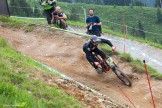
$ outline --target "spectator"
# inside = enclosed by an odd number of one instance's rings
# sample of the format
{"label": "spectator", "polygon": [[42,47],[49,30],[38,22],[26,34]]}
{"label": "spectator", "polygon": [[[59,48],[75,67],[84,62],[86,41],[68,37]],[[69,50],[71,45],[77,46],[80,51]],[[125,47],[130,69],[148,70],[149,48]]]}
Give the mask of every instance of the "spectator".
{"label": "spectator", "polygon": [[67,24],[66,21],[67,17],[62,11],[61,13],[61,9],[58,5],[55,10],[52,14],[52,18],[51,23],[59,25],[61,28],[66,29],[67,28]]}
{"label": "spectator", "polygon": [[51,24],[52,14],[53,11],[55,10],[56,2],[55,0],[46,0],[44,1],[40,4],[44,7],[44,11],[47,19],[48,24]]}
{"label": "spectator", "polygon": [[93,9],[89,9],[89,16],[86,20],[86,26],[88,34],[92,35],[101,36],[101,25],[102,25],[99,17],[94,15],[94,10]]}

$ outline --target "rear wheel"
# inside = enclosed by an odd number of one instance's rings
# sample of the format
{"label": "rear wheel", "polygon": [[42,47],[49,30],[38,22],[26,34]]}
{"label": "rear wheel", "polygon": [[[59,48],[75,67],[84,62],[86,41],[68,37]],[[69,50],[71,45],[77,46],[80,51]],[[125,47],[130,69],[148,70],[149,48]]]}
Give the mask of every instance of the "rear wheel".
{"label": "rear wheel", "polygon": [[127,86],[131,86],[132,85],[130,80],[127,75],[123,73],[123,71],[118,67],[116,66],[112,69],[113,71],[122,82]]}

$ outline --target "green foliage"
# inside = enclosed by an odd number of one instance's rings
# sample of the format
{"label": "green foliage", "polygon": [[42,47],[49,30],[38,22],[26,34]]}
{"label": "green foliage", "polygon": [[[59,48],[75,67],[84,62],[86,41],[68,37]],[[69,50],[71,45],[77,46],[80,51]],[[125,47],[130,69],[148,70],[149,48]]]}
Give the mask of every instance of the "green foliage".
{"label": "green foliage", "polygon": [[156,0],[155,3],[155,7],[161,7],[161,3],[160,0]]}
{"label": "green foliage", "polygon": [[[13,7],[11,7],[9,8],[11,15],[16,16],[23,16],[28,17],[33,15],[33,12],[32,7],[31,9],[29,3],[25,0],[21,1],[23,0],[10,0],[9,2],[11,6],[15,6]],[[22,7],[24,8],[19,8]]]}
{"label": "green foliage", "polygon": [[[137,60],[134,60],[130,63],[134,72],[138,72],[145,73],[146,71],[144,67],[144,65],[141,61],[136,59]],[[155,69],[148,65],[147,64],[147,69],[151,77],[157,78],[158,79],[162,79],[162,74],[158,73]]]}
{"label": "green foliage", "polygon": [[0,38],[0,47],[6,47],[7,45],[4,39]]}
{"label": "green foliage", "polygon": [[[138,31],[133,33],[135,38],[135,36],[138,37],[138,36],[146,40],[154,42],[161,44],[162,38],[158,35],[162,34],[162,26],[158,25],[160,24],[155,22],[157,22],[156,8],[150,7],[142,7],[143,3],[142,5],[138,0],[135,0],[130,2],[130,0],[125,3],[126,2],[120,1],[112,1],[110,0],[110,1],[106,2],[109,4],[109,6],[98,5],[87,4],[79,3],[72,3],[58,2],[57,0],[57,5],[59,5],[64,13],[67,14],[68,18],[68,19],[72,19],[75,21],[85,23],[84,13],[84,9],[87,10],[90,8],[94,8],[95,10],[95,15],[99,16],[101,19],[103,25],[102,28],[108,29],[118,33],[121,34],[123,30],[123,22],[121,12],[124,12],[125,16],[125,21],[128,28],[127,29],[127,35],[133,34],[132,33],[132,29],[136,29],[133,31]],[[43,17],[41,13],[42,13],[42,7],[36,2],[31,1],[33,0],[24,0],[30,5],[25,5],[31,7],[32,12],[29,10],[32,17]],[[19,7],[20,5],[14,1],[15,4],[12,5],[10,0],[9,1],[9,7],[12,9],[18,9],[10,6],[14,6]],[[144,30],[149,32],[142,32],[142,30],[137,30],[139,27],[139,20],[140,20],[142,25],[143,25]],[[87,1],[82,0],[80,1],[85,2],[92,3],[92,1],[91,0]],[[156,36],[158,39],[158,41],[155,40],[155,33],[157,34]],[[19,15],[18,13],[16,14],[20,16],[24,16],[23,12],[22,11],[22,15]],[[130,8],[130,3],[133,7],[134,8]],[[114,4],[115,5],[119,7],[114,8]],[[15,12],[13,11],[11,11],[11,14]],[[129,3],[129,6],[123,6],[124,5],[128,5]],[[22,10],[22,8],[19,8],[19,10]],[[71,12],[72,10],[76,12]],[[109,2],[111,1],[111,3],[109,3],[107,2]],[[122,6],[118,6],[120,4]],[[134,28],[130,28],[133,27],[134,25]],[[66,1],[69,2],[69,1],[70,0]],[[94,1],[97,2],[99,1]],[[110,6],[111,5],[112,3],[112,6]],[[32,8],[35,7],[34,9]],[[88,16],[88,11],[87,14]],[[35,23],[38,21],[34,22]]]}
{"label": "green foliage", "polygon": [[[84,9],[88,10],[90,8],[94,8],[95,10],[95,15],[99,16],[101,19],[103,26],[103,28],[110,29],[114,32],[122,33],[123,28],[123,24],[122,20],[121,11],[123,11],[125,15],[126,25],[130,27],[127,29],[127,33],[128,35],[132,34],[132,27],[131,29],[129,28],[134,26],[135,29],[138,29],[138,21],[140,20],[142,25],[143,25],[145,31],[149,31],[148,32],[142,33],[143,32],[138,33],[135,35],[134,36],[142,34],[142,38],[150,41],[159,43],[161,44],[162,39],[159,35],[155,36],[158,37],[158,41],[154,41],[154,34],[151,33],[162,34],[161,27],[156,21],[157,21],[156,8],[148,7],[142,7],[143,4],[138,1],[140,0],[129,1],[131,0],[126,1],[126,3],[122,1],[110,0],[111,1],[107,1],[107,2],[109,6],[97,5],[86,4],[80,3],[72,3],[58,2],[57,0],[57,5],[61,6],[62,11],[66,14],[67,14],[69,19],[74,18],[73,20],[79,19],[76,21],[79,21],[85,23],[84,14],[83,8]],[[42,13],[42,6],[39,5],[38,2],[37,2],[30,0],[25,0],[27,4],[25,6],[25,3],[21,3],[24,5],[21,5],[14,1],[14,0],[9,0],[9,7],[12,9],[19,9],[19,11],[23,9],[24,8],[17,8],[21,6],[29,7],[27,6],[31,7],[30,10],[29,10],[32,17],[43,17],[41,13]],[[72,15],[75,17],[69,17],[72,16],[71,10],[72,12],[72,8],[75,9],[76,13],[76,15]],[[98,1],[93,1],[93,2],[90,0],[89,1],[81,0],[81,2],[89,2],[87,3],[100,2]],[[24,16],[23,14],[21,15],[17,14],[16,16]],[[115,8],[114,9],[114,5],[119,6]],[[11,4],[11,1],[13,2],[16,4]],[[13,11],[11,11],[11,14],[15,12]],[[117,5],[121,4],[122,6],[123,7]],[[129,6],[123,6],[123,5],[128,5],[129,5]],[[133,6],[133,8],[130,8],[130,6]],[[71,2],[68,0],[67,0],[67,2]],[[15,7],[10,7],[12,6],[17,6]],[[104,1],[103,4],[105,3],[106,4]],[[112,5],[112,6],[109,5],[113,4]],[[32,13],[31,11],[32,9]]]}
{"label": "green foliage", "polygon": [[133,25],[131,33],[132,36],[136,36],[137,34],[137,30],[136,30],[134,25]]}
{"label": "green foliage", "polygon": [[144,40],[145,38],[145,34],[143,26],[140,20],[138,22],[138,27],[139,27],[138,31],[138,35],[142,37]]}
{"label": "green foliage", "polygon": [[131,3],[132,3],[137,6],[144,5],[143,3],[138,0],[132,0],[134,1],[129,0],[125,1],[121,0],[59,0],[62,2],[67,2],[72,3],[73,1],[76,2],[85,3],[90,4],[105,5],[110,5],[125,6],[129,6],[130,4]]}
{"label": "green foliage", "polygon": [[100,46],[98,47],[102,48],[100,49],[107,53],[110,53],[112,50],[112,48],[106,44],[102,43],[104,44],[100,44]]}
{"label": "green foliage", "polygon": [[144,66],[140,60],[136,59],[137,60],[133,60],[130,64],[132,66],[132,70],[135,72],[139,72],[144,73],[145,71]]}
{"label": "green foliage", "polygon": [[133,60],[130,54],[127,53],[123,53],[122,55],[122,59],[123,58],[128,62],[132,62]]}
{"label": "green foliage", "polygon": [[157,21],[158,23],[162,23],[162,14],[160,8],[157,8]]}
{"label": "green foliage", "polygon": [[24,28],[25,32],[32,32],[34,30],[34,26],[29,24],[30,25],[28,25]]}
{"label": "green foliage", "polygon": [[[157,9],[152,7],[142,7],[131,5],[134,7],[132,8],[128,7],[130,6],[119,6],[115,8],[113,7],[115,6],[110,6],[92,5],[88,4],[76,3],[75,5],[68,3],[64,3],[58,2],[58,3],[66,13],[70,13],[72,8],[74,7],[76,9],[78,14],[80,14],[80,22],[81,22],[85,25],[84,15],[81,16],[84,12],[82,8],[80,7],[83,7],[86,11],[87,9],[87,16],[88,14],[88,10],[89,8],[93,8],[95,11],[95,15],[99,16],[103,25],[102,27],[104,32],[106,31],[108,33],[119,34],[119,35],[123,34],[123,24],[122,13],[120,12],[124,12],[125,16],[125,22],[127,26],[127,35],[133,35],[138,38],[145,39],[145,40],[154,42],[161,43],[162,37],[161,38],[162,30],[161,32],[162,26],[156,23],[157,18],[156,13]],[[154,41],[155,36],[156,37],[158,38],[158,41]],[[73,26],[75,24],[74,22]],[[141,30],[143,29],[144,31]],[[140,19],[140,23],[139,21]],[[141,26],[142,24],[142,28]]]}
{"label": "green foliage", "polygon": [[75,21],[77,22],[69,20],[66,22],[70,25],[82,27],[85,27],[85,24],[82,22]]}
{"label": "green foliage", "polygon": [[[31,77],[32,74],[38,71],[38,68],[43,68],[38,63],[27,57],[22,55],[21,53],[17,52],[11,48],[7,44],[4,40],[0,38],[0,89],[0,107],[3,108],[9,107],[30,108],[50,108],[48,107],[55,108],[64,108],[62,107],[70,108],[68,107],[75,108],[81,108],[82,104],[73,97],[70,96],[63,91],[54,86],[48,87],[45,83],[35,79],[36,78]],[[48,73],[52,75],[54,74]],[[40,70],[40,71],[44,72],[41,70]]]}
{"label": "green foliage", "polygon": [[16,20],[14,20],[9,17],[0,16],[0,21],[3,22],[2,26],[8,26],[16,28],[21,28],[23,24],[20,22]]}
{"label": "green foliage", "polygon": [[71,11],[70,20],[77,21],[79,21],[79,16],[77,12],[76,8],[73,7]]}

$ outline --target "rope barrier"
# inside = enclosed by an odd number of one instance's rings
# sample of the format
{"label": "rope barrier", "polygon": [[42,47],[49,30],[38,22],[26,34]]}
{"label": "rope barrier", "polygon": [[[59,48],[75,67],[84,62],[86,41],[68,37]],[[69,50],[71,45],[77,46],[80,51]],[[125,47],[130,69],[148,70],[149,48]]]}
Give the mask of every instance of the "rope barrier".
{"label": "rope barrier", "polygon": [[134,108],[136,108],[134,104],[126,94],[119,85],[118,87],[119,89],[124,95],[132,105]]}

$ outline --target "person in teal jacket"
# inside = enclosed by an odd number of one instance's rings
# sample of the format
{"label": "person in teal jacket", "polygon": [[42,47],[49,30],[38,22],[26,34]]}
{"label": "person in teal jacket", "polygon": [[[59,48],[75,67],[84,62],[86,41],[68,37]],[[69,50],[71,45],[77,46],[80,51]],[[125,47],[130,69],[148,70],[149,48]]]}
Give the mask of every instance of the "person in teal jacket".
{"label": "person in teal jacket", "polygon": [[44,10],[47,20],[48,24],[51,24],[52,17],[52,13],[55,9],[56,5],[56,1],[54,0],[46,0],[42,2],[41,5],[43,6]]}

